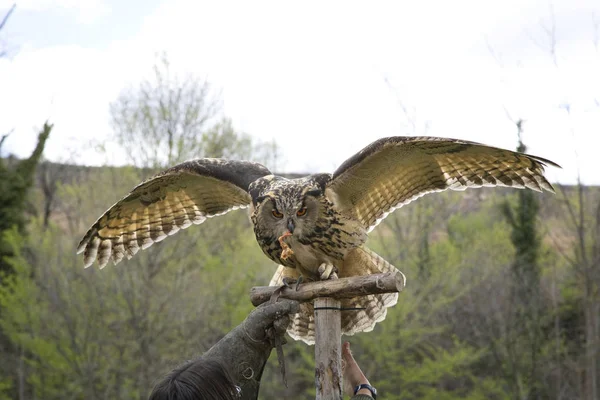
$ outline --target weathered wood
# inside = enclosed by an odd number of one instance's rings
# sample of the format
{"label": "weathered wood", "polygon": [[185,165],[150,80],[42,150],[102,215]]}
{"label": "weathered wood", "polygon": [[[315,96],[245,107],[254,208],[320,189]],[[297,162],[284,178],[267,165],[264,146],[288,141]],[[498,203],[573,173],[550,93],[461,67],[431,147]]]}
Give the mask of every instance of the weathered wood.
{"label": "weathered wood", "polygon": [[[285,288],[281,290],[280,297],[305,302],[321,297],[329,297],[337,299],[383,293],[399,292],[405,287],[405,280],[404,275],[400,272],[391,272],[389,273],[377,274],[322,281],[301,283],[296,291],[294,287],[290,288]],[[269,300],[276,289],[280,288],[277,286],[264,286],[260,287],[252,287],[250,295],[253,306],[257,306]]]}
{"label": "weathered wood", "polygon": [[342,395],[341,344],[341,320],[340,301],[336,299],[325,297],[321,297],[314,300],[315,316],[315,368],[316,400],[342,400]]}
{"label": "weathered wood", "polygon": [[305,302],[314,300],[315,326],[315,372],[316,400],[342,400],[341,339],[341,322],[340,299],[375,294],[399,292],[405,287],[405,276],[400,272],[387,273],[303,283],[297,287],[283,288],[279,286],[253,287],[250,295],[253,305],[257,306],[270,300],[275,291],[279,289],[279,297]]}

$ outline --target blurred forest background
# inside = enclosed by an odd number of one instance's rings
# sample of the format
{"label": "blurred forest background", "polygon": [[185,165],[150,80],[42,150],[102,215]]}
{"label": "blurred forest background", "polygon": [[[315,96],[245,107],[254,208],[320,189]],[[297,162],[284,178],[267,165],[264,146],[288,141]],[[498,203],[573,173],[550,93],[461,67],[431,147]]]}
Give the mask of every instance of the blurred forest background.
{"label": "blurred forest background", "polygon": [[[52,124],[42,126],[36,149],[28,159],[17,159],[2,152],[2,143],[9,133],[1,136],[0,154],[0,399],[146,399],[154,381],[179,363],[205,351],[250,313],[249,288],[267,283],[277,267],[263,255],[255,241],[247,214],[243,210],[204,222],[142,252],[115,267],[84,269],[74,249],[87,228],[111,205],[142,180],[165,167],[193,157],[223,157],[258,161],[277,172],[283,157],[276,143],[265,143],[236,130],[227,118],[217,118],[220,100],[207,82],[193,77],[179,77],[170,73],[167,57],[157,60],[154,78],[127,89],[110,105],[113,140],[128,151],[129,167],[93,167],[44,161],[43,151],[46,140],[52,140]],[[360,365],[384,399],[599,399],[600,382],[600,188],[581,185],[556,186],[556,195],[504,189],[488,189],[441,193],[423,198],[391,214],[371,235],[368,245],[404,272],[409,281],[397,304],[373,332],[348,338]],[[297,399],[314,397],[314,348],[290,340],[285,347],[289,387],[284,389],[274,353],[262,379],[260,399]],[[524,151],[522,121],[515,121],[515,146]]]}

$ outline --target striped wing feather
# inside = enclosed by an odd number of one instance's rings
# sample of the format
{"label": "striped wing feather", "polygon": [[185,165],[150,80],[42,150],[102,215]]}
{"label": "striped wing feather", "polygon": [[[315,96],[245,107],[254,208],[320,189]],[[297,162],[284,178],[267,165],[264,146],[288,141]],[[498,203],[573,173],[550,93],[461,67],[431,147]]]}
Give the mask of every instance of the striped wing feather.
{"label": "striped wing feather", "polygon": [[328,186],[334,197],[339,209],[350,213],[360,220],[368,230],[372,230],[388,213],[428,193],[443,191],[448,189],[463,190],[469,187],[502,186],[555,192],[543,174],[545,164],[559,166],[553,162],[538,157],[460,140],[431,137],[391,137],[378,140],[365,148],[342,164],[334,174],[332,180]]}
{"label": "striped wing feather", "polygon": [[81,241],[77,249],[77,253],[83,253],[85,267],[91,266],[96,259],[101,269],[111,260],[115,264],[119,263],[124,257],[131,258],[138,252],[193,224],[200,224],[210,217],[221,215],[235,209],[248,207],[251,200],[247,190],[250,183],[259,177],[270,174],[266,168],[256,163],[215,159],[200,159],[180,164],[161,173],[134,188],[131,192],[105,212],[91,227]]}

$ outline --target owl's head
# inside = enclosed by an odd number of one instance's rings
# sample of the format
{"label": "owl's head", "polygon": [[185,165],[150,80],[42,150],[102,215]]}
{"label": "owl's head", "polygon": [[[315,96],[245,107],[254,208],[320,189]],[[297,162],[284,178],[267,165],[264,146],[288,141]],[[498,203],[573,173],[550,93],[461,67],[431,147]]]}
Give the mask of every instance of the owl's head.
{"label": "owl's head", "polygon": [[323,207],[321,200],[324,194],[324,182],[312,176],[298,179],[288,179],[271,175],[260,179],[251,185],[251,192],[253,199],[255,222],[258,228],[264,232],[268,232],[275,237],[279,237],[287,231],[300,238],[314,233],[317,221],[322,211]]}

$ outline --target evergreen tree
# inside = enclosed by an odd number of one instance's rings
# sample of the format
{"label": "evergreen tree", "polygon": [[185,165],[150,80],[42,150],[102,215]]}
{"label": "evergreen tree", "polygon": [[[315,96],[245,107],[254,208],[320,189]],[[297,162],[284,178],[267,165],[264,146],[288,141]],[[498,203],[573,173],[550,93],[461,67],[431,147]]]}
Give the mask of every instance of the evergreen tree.
{"label": "evergreen tree", "polygon": [[[37,166],[40,161],[46,141],[51,131],[53,126],[46,122],[38,136],[38,142],[33,152],[30,157],[24,160],[18,161],[14,164],[4,159],[0,159],[0,271],[6,271],[9,269],[8,264],[4,261],[4,257],[11,255],[11,251],[3,240],[4,232],[16,226],[20,233],[24,233],[26,222],[26,213],[28,206],[27,195],[30,188],[34,185],[35,171]],[[0,151],[1,147],[2,142],[0,142]]]}
{"label": "evergreen tree", "polygon": [[[10,238],[23,238],[26,229],[29,189],[34,185],[35,171],[41,158],[46,141],[52,129],[52,125],[46,122],[38,136],[38,142],[31,156],[25,160],[15,161],[11,158],[7,160],[0,158],[0,290],[10,289],[7,283],[11,281],[11,276],[14,271],[8,259],[15,255],[14,251],[15,247]],[[0,325],[0,357],[3,361],[0,365],[0,374],[4,379],[0,379],[0,391],[5,390],[16,398],[24,398],[23,392],[11,392],[13,386],[12,382],[19,380],[23,362],[22,349],[14,346],[8,338],[5,329]],[[6,312],[4,302],[0,301],[0,321]],[[0,150],[5,139],[8,135],[4,135],[0,141]]]}
{"label": "evergreen tree", "polygon": [[[539,202],[534,191],[521,190],[517,194],[517,201],[514,206],[506,199],[502,204],[502,211],[511,228],[511,240],[515,249],[515,254],[511,269],[512,278],[511,295],[513,312],[509,335],[506,341],[507,350],[513,366],[511,374],[513,394],[515,398],[522,398],[535,399],[544,397],[541,391],[543,387],[539,366],[542,347],[541,325],[540,268],[539,262],[540,252],[540,237],[537,226],[537,219],[539,211]],[[516,121],[519,141],[517,151],[526,153],[526,147],[522,140],[522,128],[523,120]]]}

